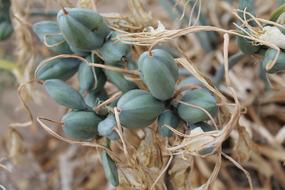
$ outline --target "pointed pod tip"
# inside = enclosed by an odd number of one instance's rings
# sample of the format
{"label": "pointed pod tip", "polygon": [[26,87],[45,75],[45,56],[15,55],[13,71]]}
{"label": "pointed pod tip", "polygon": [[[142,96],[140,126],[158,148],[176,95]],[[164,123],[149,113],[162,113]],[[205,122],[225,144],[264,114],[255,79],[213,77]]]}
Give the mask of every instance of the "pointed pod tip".
{"label": "pointed pod tip", "polygon": [[62,9],[65,16],[67,16],[68,15],[68,11],[62,6]]}

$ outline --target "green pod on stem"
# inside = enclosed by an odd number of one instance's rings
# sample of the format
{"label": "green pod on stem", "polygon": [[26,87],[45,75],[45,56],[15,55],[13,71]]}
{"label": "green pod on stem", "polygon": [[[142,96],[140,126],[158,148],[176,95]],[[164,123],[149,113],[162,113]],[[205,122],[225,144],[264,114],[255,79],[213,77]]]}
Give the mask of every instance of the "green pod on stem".
{"label": "green pod on stem", "polygon": [[156,98],[160,100],[166,100],[171,98],[173,94],[175,89],[175,85],[178,78],[178,67],[175,62],[174,58],[166,51],[159,49],[155,49],[151,51],[151,56],[148,52],[144,52],[139,58],[138,62],[138,66],[141,78],[149,89],[150,93]]}
{"label": "green pod on stem", "polygon": [[42,42],[51,50],[57,53],[62,54],[71,54],[73,53],[70,48],[60,31],[60,30],[56,22],[54,21],[41,21],[34,24],[33,24],[32,28],[33,30],[41,41]]}
{"label": "green pod on stem", "polygon": [[275,73],[281,71],[283,71],[285,68],[285,52],[280,51],[279,55],[276,62],[272,68],[268,70],[266,68],[267,65],[272,63],[274,61],[276,54],[277,56],[277,51],[275,49],[269,48],[265,53],[264,59],[263,59],[262,63],[261,63],[264,70],[269,73]]}
{"label": "green pod on stem", "polygon": [[182,88],[184,88],[190,85],[194,85],[203,86],[202,82],[197,79],[197,78],[193,76],[190,76],[186,78],[179,82],[177,86],[177,89]]}
{"label": "green pod on stem", "polygon": [[11,1],[9,0],[0,0],[0,41],[2,41],[10,37],[14,30],[11,21],[10,13]]}
{"label": "green pod on stem", "polygon": [[111,140],[115,140],[119,139],[119,135],[118,134],[114,129],[116,127],[116,123],[115,116],[111,114],[109,115],[103,120],[98,124],[98,129],[99,135],[106,137]]}
{"label": "green pod on stem", "polygon": [[119,185],[119,180],[117,168],[116,164],[110,157],[107,153],[108,152],[104,151],[103,152],[101,156],[103,168],[105,175],[109,182],[115,187]]}
{"label": "green pod on stem", "polygon": [[108,40],[104,43],[102,47],[99,49],[104,61],[105,61],[106,64],[113,65],[120,63],[123,59],[127,59],[127,57],[131,50],[131,46],[128,44],[123,43],[117,40],[116,37],[118,34],[115,32],[111,32],[107,37]]}
{"label": "green pod on stem", "polygon": [[102,46],[105,38],[108,34],[110,30],[105,23],[103,17],[94,11],[89,9],[77,8],[64,8],[58,12],[57,19],[58,24],[60,29],[68,44],[72,47],[78,50],[83,51],[91,51],[96,49]]}
{"label": "green pod on stem", "polygon": [[127,63],[128,70],[137,70],[138,68],[138,67],[137,63],[133,60],[131,59],[133,58],[128,58],[128,65]]}
{"label": "green pod on stem", "polygon": [[[243,53],[248,54],[252,54],[258,52],[258,51],[260,48],[260,46],[253,45],[253,43],[251,40],[241,37],[237,37],[237,42],[240,49]],[[255,15],[255,13],[254,0],[239,0],[239,7],[238,7],[240,11],[239,10],[238,14],[243,20],[244,18],[244,12],[242,11],[245,11],[252,14],[254,17]],[[245,18],[246,20],[250,20],[252,18],[247,14],[245,14]],[[250,21],[249,24],[254,27],[257,24],[253,21]],[[250,33],[249,29],[245,28],[243,28],[246,32]],[[241,33],[246,35],[248,35],[243,32],[241,30]]]}
{"label": "green pod on stem", "polygon": [[[95,108],[98,105],[104,101],[108,99],[108,96],[105,90],[103,89],[99,90],[101,91],[93,90],[86,96],[85,96],[84,100],[87,105],[91,108]],[[98,114],[104,116],[108,114],[108,109],[105,107],[104,107],[98,111]]]}
{"label": "green pod on stem", "polygon": [[157,121],[158,125],[158,131],[160,135],[164,137],[168,137],[172,136],[173,133],[169,128],[165,127],[166,125],[174,129],[176,129],[178,126],[179,122],[179,118],[173,111],[169,110],[165,110],[165,111],[161,113],[158,117]]}
{"label": "green pod on stem", "polygon": [[165,108],[164,104],[160,101],[156,99],[149,93],[145,91],[137,89],[133,90],[131,90],[122,96],[119,100],[117,104],[117,108],[118,107],[120,111],[120,116],[119,114],[120,121],[124,127],[129,128],[142,128],[147,126],[151,124]]}
{"label": "green pod on stem", "polygon": [[[93,33],[102,38],[105,38],[109,34],[111,30],[110,29],[107,25],[103,17],[95,11],[90,9],[84,8],[65,8],[66,12],[72,17],[80,22],[87,28],[93,32]],[[104,42],[105,39],[103,39]]]}
{"label": "green pod on stem", "polygon": [[0,21],[0,41],[2,41],[10,37],[10,36],[13,32],[13,28],[11,22],[7,21]]}
{"label": "green pod on stem", "polygon": [[0,0],[0,19],[1,21],[4,20],[10,21],[10,14],[11,0]]}
{"label": "green pod on stem", "polygon": [[214,96],[207,90],[203,88],[199,88],[201,89],[190,90],[186,91],[181,100],[184,103],[178,103],[177,108],[179,116],[184,120],[191,124],[196,123],[201,121],[205,121],[209,119],[209,116],[202,110],[186,104],[191,104],[197,106],[198,106],[206,110],[211,116],[215,115],[218,109],[217,110],[216,100]]}
{"label": "green pod on stem", "polygon": [[256,53],[260,50],[260,46],[253,45],[252,41],[248,39],[241,37],[237,37],[237,42],[240,49],[243,53],[248,55]]}
{"label": "green pod on stem", "polygon": [[57,79],[66,80],[72,77],[78,70],[79,64],[80,66],[80,61],[79,59],[71,58],[56,58],[58,59],[53,59],[47,62],[45,60],[40,63],[35,72],[35,75],[36,79],[40,80]]}
{"label": "green pod on stem", "polygon": [[55,79],[49,79],[51,80],[47,80],[44,82],[44,86],[49,96],[54,99],[57,103],[66,107],[78,110],[88,110],[89,108],[86,104],[83,98],[78,91],[77,91],[67,84],[61,80]]}
{"label": "green pod on stem", "polygon": [[64,133],[69,137],[78,140],[90,140],[97,137],[98,135],[98,129],[97,131],[98,124],[102,119],[93,112],[77,111],[73,111],[68,113],[63,116],[62,120],[64,124]]}
{"label": "green pod on stem", "polygon": [[123,92],[128,92],[130,90],[137,88],[136,84],[129,80],[128,80],[125,78],[123,73],[113,71],[105,69],[104,72],[107,77],[108,80],[114,84],[117,88]]}
{"label": "green pod on stem", "polygon": [[[80,86],[80,91],[82,92],[87,91],[87,92],[91,90],[95,87],[95,89],[100,90],[104,87],[106,80],[107,80],[105,75],[101,68],[93,67],[89,65],[85,62],[82,62],[80,65],[78,73],[78,78]],[[92,56],[85,57],[89,62],[102,63],[104,62],[99,58],[97,56],[93,56],[93,58],[90,57]]]}
{"label": "green pod on stem", "polygon": [[84,98],[85,101],[88,106],[93,107],[97,106],[102,101],[104,101],[108,99],[108,97],[107,92],[103,89],[99,91],[95,90],[90,91],[88,95]]}

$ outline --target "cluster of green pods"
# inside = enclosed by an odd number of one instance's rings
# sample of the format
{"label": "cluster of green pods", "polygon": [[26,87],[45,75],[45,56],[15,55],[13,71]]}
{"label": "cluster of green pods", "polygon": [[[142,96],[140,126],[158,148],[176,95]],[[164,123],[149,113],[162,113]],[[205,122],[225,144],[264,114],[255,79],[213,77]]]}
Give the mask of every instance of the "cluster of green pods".
{"label": "cluster of green pods", "polygon": [[[34,24],[33,29],[41,42],[57,56],[43,60],[38,66],[35,72],[35,79],[42,81],[48,95],[58,104],[65,107],[69,110],[62,118],[64,134],[70,138],[82,141],[88,141],[100,138],[105,138],[110,142],[121,139],[117,129],[119,124],[126,130],[133,130],[139,128],[145,128],[156,122],[157,134],[165,138],[173,136],[173,130],[179,130],[180,124],[195,125],[200,122],[206,122],[216,115],[218,110],[215,97],[194,77],[179,79],[179,68],[175,60],[176,54],[166,47],[162,48],[158,46],[150,51],[143,52],[139,57],[137,63],[132,57],[132,46],[118,41],[116,37],[119,33],[111,30],[102,16],[92,10],[80,8],[64,8],[58,12],[57,21],[42,21]],[[117,186],[119,182],[116,165],[107,152],[102,152],[102,162],[106,176],[112,185]],[[124,69],[130,71],[137,71],[140,81],[144,83],[145,89],[139,89],[136,83],[123,73],[109,67]],[[121,97],[106,104],[100,104],[108,99],[114,94],[108,94],[105,89],[107,82],[112,84],[122,93]],[[195,84],[197,88],[188,88],[177,96],[178,89],[187,87]],[[77,88],[72,87],[68,82],[75,79],[79,82]]]}
{"label": "cluster of green pods", "polygon": [[10,0],[0,0],[0,41],[2,41],[10,37],[10,36],[13,32],[13,27],[11,22],[10,13],[10,8],[11,4]]}
{"label": "cluster of green pods", "polygon": [[[265,81],[267,81],[266,77],[266,73],[272,74],[277,72],[284,71],[285,67],[285,51],[281,47],[279,55],[276,61],[273,66],[271,66],[277,55],[277,51],[274,49],[254,43],[252,40],[242,37],[238,37],[237,39],[237,43],[242,53],[243,53],[247,55],[258,54],[264,57],[263,58],[263,59],[260,63],[260,72],[263,73],[259,76]],[[249,20],[248,24],[252,26],[254,28],[257,24],[256,22],[252,20],[249,14],[244,14],[244,10],[254,16],[255,16],[255,13],[254,0],[239,0],[239,10],[238,15],[242,18]],[[278,8],[273,13],[270,20],[275,22],[279,17],[283,11],[280,10],[282,10],[282,6]],[[251,35],[254,36],[250,30],[242,25],[239,26],[242,28],[241,34],[249,36]],[[285,33],[284,29],[280,27],[275,29],[280,30],[280,34],[285,35]],[[274,25],[267,24],[262,27],[266,27],[268,26],[270,27]],[[273,33],[269,35],[274,35]],[[275,37],[278,38],[278,36]]]}

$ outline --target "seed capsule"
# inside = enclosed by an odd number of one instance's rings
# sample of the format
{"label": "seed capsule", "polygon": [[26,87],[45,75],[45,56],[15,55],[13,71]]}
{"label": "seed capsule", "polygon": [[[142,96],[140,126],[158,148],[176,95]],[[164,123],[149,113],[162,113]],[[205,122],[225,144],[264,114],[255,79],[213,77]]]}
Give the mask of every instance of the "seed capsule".
{"label": "seed capsule", "polygon": [[92,10],[80,8],[65,8],[59,11],[57,17],[57,21],[60,29],[69,45],[72,47],[77,49],[81,51],[90,51],[98,48],[102,46],[105,38],[109,34],[109,29],[105,23],[103,19],[99,14]]}
{"label": "seed capsule", "polygon": [[72,58],[58,58],[47,62],[44,61],[41,63],[46,62],[43,64],[39,64],[39,65],[35,72],[35,77],[39,80],[57,79],[66,80],[72,77],[77,71],[80,64],[80,60]]}
{"label": "seed capsule", "polygon": [[177,109],[178,109],[178,113],[181,118],[191,124],[207,120],[209,119],[208,115],[202,110],[191,106],[186,104],[192,104],[193,105],[198,106],[204,109],[210,113],[213,117],[216,114],[217,110],[216,101],[215,97],[210,94],[209,91],[203,88],[199,88],[201,89],[198,89],[186,91],[185,95],[182,97],[181,101],[187,103],[185,104],[179,103]]}
{"label": "seed capsule", "polygon": [[46,90],[50,97],[51,97],[59,104],[69,108],[80,110],[85,110],[89,109],[87,105],[85,103],[82,96],[74,89],[68,85],[64,82],[60,80],[56,79],[49,79],[51,80],[46,80],[44,84]]}
{"label": "seed capsule", "polygon": [[164,137],[168,137],[172,136],[173,132],[164,125],[166,125],[175,129],[177,128],[179,123],[179,119],[177,115],[170,110],[167,110],[163,112],[159,115],[157,122],[158,124],[158,131],[160,135]]}
{"label": "seed capsule", "polygon": [[93,87],[95,82],[94,75],[92,69],[92,67],[88,65],[89,64],[83,62],[82,64],[81,62],[78,72],[78,78],[80,85],[80,92],[84,93],[83,92],[91,90]]}
{"label": "seed capsule", "polygon": [[[253,45],[252,41],[248,39],[241,37],[237,37],[237,42],[240,49],[243,53],[248,54],[252,54],[258,52],[258,51],[260,48],[260,46],[257,46]],[[255,16],[255,13],[254,0],[239,0],[239,10],[242,10],[242,12],[238,12],[238,15],[242,18],[244,18],[244,14],[243,10],[246,10],[246,12],[250,13]],[[256,26],[256,23],[253,21],[249,21],[249,24],[252,26]],[[252,18],[248,15],[246,13],[245,18],[247,20],[251,20]],[[249,29],[245,28],[243,28],[246,32],[250,33]],[[244,33],[243,31],[242,33]]]}
{"label": "seed capsule", "polygon": [[105,175],[109,182],[115,187],[119,185],[119,181],[117,169],[116,164],[110,157],[107,153],[107,152],[104,151],[101,156],[102,162],[103,167]]}
{"label": "seed capsule", "polygon": [[84,8],[65,8],[65,11],[72,17],[83,24],[84,26],[93,32],[97,35],[104,38],[110,33],[110,29],[107,25],[103,17],[95,11],[90,9]]}
{"label": "seed capsule", "polygon": [[[108,99],[108,97],[106,91],[103,89],[99,91],[95,90],[92,90],[84,99],[85,103],[91,108],[95,108],[98,105],[104,101]],[[104,116],[108,114],[108,110],[107,108],[103,108],[98,111],[98,115],[100,115]]]}
{"label": "seed capsule", "polygon": [[104,72],[107,77],[107,79],[113,83],[117,88],[123,92],[128,92],[130,90],[137,88],[136,84],[128,80],[123,76],[125,75],[119,72],[116,72],[108,70],[105,69]]}
{"label": "seed capsule", "polygon": [[140,57],[138,61],[138,65],[140,74],[142,79],[149,89],[151,94],[156,98],[160,100],[166,100],[172,97],[175,87],[176,82],[178,78],[178,68],[173,57],[167,52],[160,49],[156,49],[152,51],[150,56],[148,52],[144,52]]}
{"label": "seed capsule", "polygon": [[42,42],[46,45],[48,45],[48,48],[53,51],[57,53],[64,54],[72,54],[72,52],[69,46],[61,33],[57,24],[55,21],[41,21],[34,24],[33,25],[33,30]]}
{"label": "seed capsule", "polygon": [[123,58],[126,58],[129,53],[131,50],[131,49],[130,45],[126,44],[123,43],[115,39],[118,34],[115,32],[111,32],[107,37],[109,40],[103,44],[104,45],[100,48],[100,52],[106,64],[108,64],[112,65],[117,64],[121,62]]}
{"label": "seed capsule", "polygon": [[10,37],[13,32],[13,27],[11,23],[10,10],[11,5],[11,1],[9,0],[0,0],[0,41],[2,41]]}
{"label": "seed capsule", "polygon": [[10,22],[6,21],[2,21],[1,23],[0,21],[0,41],[2,41],[8,38],[12,34],[13,30],[13,28]]}
{"label": "seed capsule", "polygon": [[103,89],[99,91],[95,90],[90,91],[88,95],[87,96],[86,95],[84,99],[87,105],[91,107],[95,107],[96,105],[100,104],[101,101],[104,101],[108,99],[108,97],[107,92]]}
{"label": "seed capsule", "polygon": [[138,68],[138,66],[136,62],[130,58],[128,58],[128,66],[127,64],[128,70],[137,70]]}
{"label": "seed capsule", "polygon": [[116,121],[114,115],[110,115],[112,114],[109,115],[103,120],[98,124],[98,131],[100,135],[108,138],[111,140],[115,140],[119,139],[119,135],[118,134],[114,129],[116,126]]}
{"label": "seed capsule", "polygon": [[237,37],[237,42],[240,49],[244,54],[249,54],[247,55],[253,54],[259,51],[260,50],[260,46],[253,45],[253,42],[248,39],[241,37]]}
{"label": "seed capsule", "polygon": [[179,83],[177,86],[178,90],[180,88],[186,87],[192,84],[196,85],[203,86],[202,82],[198,80],[198,79],[193,76],[190,76],[184,79],[180,82]]}
{"label": "seed capsule", "polygon": [[137,89],[133,90],[131,90],[122,96],[119,100],[117,104],[118,107],[120,111],[120,120],[124,127],[129,128],[140,128],[145,127],[151,124],[165,108],[163,103],[151,96],[151,94],[145,91]]}
{"label": "seed capsule", "polygon": [[[92,90],[94,87],[95,86],[98,91],[104,87],[106,81],[106,77],[102,70],[102,69],[90,66],[86,62],[82,62],[80,65],[78,73],[78,78],[80,86],[80,91],[83,92]],[[90,62],[100,63],[104,63],[98,57],[92,56],[94,57],[92,61],[90,56],[89,55],[86,59]]]}
{"label": "seed capsule", "polygon": [[159,44],[153,47],[156,49],[161,49],[168,52],[168,53],[172,55],[173,58],[177,58],[181,57],[181,53],[175,48],[172,47],[168,44]]}
{"label": "seed capsule", "polygon": [[[271,73],[275,73],[279,71],[281,71],[285,69],[285,54],[284,52],[280,52],[280,53],[275,64],[270,70],[269,70],[265,72]],[[268,49],[265,53],[264,60],[263,58],[262,65],[263,69],[266,70],[266,66],[271,63],[272,63],[277,53],[276,50],[272,49]]]}
{"label": "seed capsule", "polygon": [[102,119],[93,112],[77,111],[73,111],[68,113],[63,116],[62,120],[64,124],[64,133],[68,136],[75,139],[80,140],[89,140],[97,137],[98,133],[97,126],[98,128],[98,124],[101,120]]}

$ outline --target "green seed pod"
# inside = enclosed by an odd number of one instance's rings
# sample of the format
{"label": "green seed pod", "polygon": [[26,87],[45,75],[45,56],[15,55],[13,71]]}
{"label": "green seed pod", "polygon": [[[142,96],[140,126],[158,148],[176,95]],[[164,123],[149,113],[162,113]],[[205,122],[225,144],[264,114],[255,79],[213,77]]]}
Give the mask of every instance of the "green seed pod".
{"label": "green seed pod", "polygon": [[98,48],[102,46],[104,42],[104,38],[109,34],[109,30],[105,23],[103,19],[99,14],[92,10],[80,8],[65,8],[59,11],[57,17],[57,21],[60,29],[69,45],[72,47],[77,49],[81,51],[91,51]]}
{"label": "green seed pod", "polygon": [[196,85],[203,86],[202,82],[197,79],[197,78],[193,76],[190,76],[184,79],[180,82],[179,83],[177,86],[177,89],[181,88],[186,87],[192,84]]}
{"label": "green seed pod", "polygon": [[6,39],[11,35],[13,31],[13,27],[11,23],[10,12],[11,1],[9,0],[0,0],[0,41],[2,41]]}
{"label": "green seed pod", "polygon": [[118,134],[114,129],[116,127],[116,123],[115,116],[111,114],[109,115],[103,120],[98,124],[98,129],[99,135],[109,138],[111,140],[115,140],[119,139],[119,135]]}
{"label": "green seed pod", "polygon": [[[104,101],[108,99],[108,97],[106,91],[103,89],[99,90],[101,91],[93,90],[84,98],[85,103],[91,108],[95,108],[98,105]],[[108,110],[107,108],[103,108],[99,110],[98,114],[104,116],[108,114]]]}
{"label": "green seed pod", "polygon": [[156,49],[152,51],[150,56],[148,52],[144,52],[140,57],[138,61],[138,65],[140,74],[142,79],[149,89],[151,94],[156,98],[160,100],[166,100],[171,98],[174,92],[176,82],[178,78],[178,68],[173,57],[167,52],[160,49]]}
{"label": "green seed pod", "polygon": [[189,104],[195,105],[201,107],[206,110],[213,116],[216,114],[217,110],[216,100],[214,96],[211,95],[209,91],[203,88],[199,88],[201,89],[198,89],[186,91],[185,95],[182,97],[181,101],[186,103],[186,104],[180,103],[178,105],[177,110],[178,108],[178,113],[181,118],[191,124],[207,120],[209,119],[208,115],[203,111],[200,109],[192,107],[193,106],[185,105],[188,103]]}
{"label": "green seed pod", "polygon": [[[275,65],[269,70],[265,72],[271,73],[275,73],[279,71],[281,71],[285,69],[285,53],[281,51],[275,64]],[[277,51],[271,48],[266,51],[264,58],[262,62],[262,66],[264,70],[266,70],[266,66],[271,63],[272,63],[277,53]]]}
{"label": "green seed pod", "polygon": [[101,104],[99,103],[108,99],[108,97],[107,92],[103,89],[99,91],[95,90],[90,91],[89,93],[84,99],[87,105],[91,107],[95,107],[96,105]]}
{"label": "green seed pod", "polygon": [[107,79],[113,83],[117,88],[123,92],[128,92],[130,90],[137,88],[136,84],[128,80],[123,76],[125,75],[119,72],[116,72],[105,69],[104,72],[107,77]]}
{"label": "green seed pod", "polygon": [[[237,37],[237,42],[240,49],[243,53],[248,54],[252,54],[257,52],[260,48],[260,46],[256,46],[252,44],[252,41],[241,37]],[[242,12],[238,12],[238,15],[242,18],[244,18],[244,14],[243,12],[246,8],[246,12],[248,12],[255,16],[254,0],[239,0],[239,10],[243,11]],[[252,26],[256,26],[256,24],[253,20],[248,23]],[[245,16],[247,20],[251,20],[252,19],[249,15],[245,14],[247,15]],[[250,31],[246,28],[243,29],[250,33]],[[243,33],[242,30],[241,33]]]}
{"label": "green seed pod", "polygon": [[44,61],[46,60],[42,61],[46,63],[42,64],[40,64],[37,69],[36,68],[35,75],[36,79],[40,80],[57,79],[66,80],[72,77],[77,71],[80,64],[80,60],[79,59],[71,58],[59,58],[46,62]]}
{"label": "green seed pod", "polygon": [[51,97],[59,104],[69,108],[80,110],[86,110],[89,108],[88,107],[85,103],[82,96],[74,89],[68,85],[64,82],[60,80],[56,79],[49,79],[51,80],[46,80],[44,84],[46,90],[50,97]]}
{"label": "green seed pod", "polygon": [[172,136],[173,132],[169,129],[167,127],[163,127],[166,125],[171,127],[175,129],[178,127],[179,122],[179,118],[174,112],[170,110],[167,110],[163,112],[159,115],[157,122],[158,124],[158,131],[160,135],[164,137],[168,137]]}
{"label": "green seed pod", "polygon": [[[82,62],[79,68],[78,74],[78,78],[80,85],[80,92],[89,91],[95,86],[97,87],[94,89],[100,90],[104,87],[106,80],[107,80],[105,75],[102,70],[102,69],[90,66],[86,62]],[[102,63],[103,63],[101,59],[95,56],[93,57],[93,61],[91,57],[91,56],[86,57],[86,58],[89,62]]]}
{"label": "green seed pod", "polygon": [[98,123],[101,122],[101,118],[93,112],[77,111],[73,111],[68,113],[63,116],[62,120],[64,124],[64,133],[68,136],[75,139],[80,140],[89,140],[97,137],[98,133],[97,126],[98,128]]}
{"label": "green seed pod", "polygon": [[[238,11],[238,15],[242,18],[244,18],[244,14],[243,11],[246,9],[246,12],[250,13],[255,16],[255,13],[254,0],[239,0],[239,7],[237,8],[243,12],[239,12]],[[245,16],[247,20],[251,20],[252,18],[248,15],[246,14]],[[251,23],[255,22],[253,21],[249,22]]]}
{"label": "green seed pod", "polygon": [[171,54],[173,58],[179,58],[181,55],[181,53],[175,48],[169,46],[171,45],[167,44],[159,44],[153,47],[156,49],[161,49],[168,52],[170,54]]}
{"label": "green seed pod", "polygon": [[2,41],[8,38],[13,32],[13,28],[10,22],[6,21],[2,21],[1,23],[0,21],[0,41]]}
{"label": "green seed pod", "polygon": [[120,111],[120,120],[124,127],[129,128],[140,128],[145,127],[151,124],[165,108],[163,103],[151,96],[151,94],[145,91],[137,89],[133,90],[131,90],[122,96],[119,100],[117,104],[118,107]]}
{"label": "green seed pod", "polygon": [[79,55],[83,57],[87,56],[91,53],[88,51],[86,51],[80,50],[71,46],[70,47],[70,48],[74,54]]}
{"label": "green seed pod", "polygon": [[131,50],[131,49],[130,45],[126,44],[123,43],[115,39],[118,34],[115,32],[111,32],[107,37],[109,40],[105,42],[101,48],[99,49],[104,61],[105,61],[106,64],[113,65],[121,62],[122,60],[122,59],[126,58],[129,53]]}
{"label": "green seed pod", "polygon": [[241,37],[237,37],[237,42],[240,49],[243,53],[248,55],[253,54],[259,51],[260,47],[260,46],[253,45],[252,41],[249,40]]}
{"label": "green seed pod", "polygon": [[[203,132],[207,132],[215,130],[215,128],[207,123],[205,122],[200,122],[193,124],[189,124],[188,127],[191,131],[196,130],[202,130]],[[205,148],[199,151],[199,154],[202,155],[206,155],[214,153],[214,147],[209,147]]]}
{"label": "green seed pod", "polygon": [[106,37],[110,32],[111,31],[109,27],[107,25],[103,17],[93,10],[85,8],[65,8],[65,9],[70,15],[72,17],[80,22],[90,30],[102,38],[106,38]]}
{"label": "green seed pod", "polygon": [[138,68],[138,66],[136,62],[130,58],[129,57],[128,64],[128,70],[137,70]]}
{"label": "green seed pod", "polygon": [[115,187],[119,185],[119,181],[117,169],[116,164],[110,157],[107,153],[107,152],[104,151],[101,156],[102,162],[103,167],[105,175],[109,182]]}
{"label": "green seed pod", "polygon": [[9,20],[10,22],[10,14],[11,0],[0,0],[0,20]]}
{"label": "green seed pod", "polygon": [[80,86],[80,92],[82,93],[86,91],[88,91],[92,89],[95,83],[94,75],[91,66],[84,62],[83,61],[80,65],[78,72],[78,78]]}
{"label": "green seed pod", "polygon": [[69,46],[62,35],[58,26],[56,22],[54,21],[41,21],[34,24],[33,25],[33,30],[41,41],[42,42],[46,45],[48,45],[48,48],[53,51],[57,53],[64,54],[72,54],[72,52]]}

